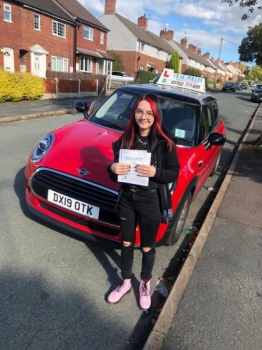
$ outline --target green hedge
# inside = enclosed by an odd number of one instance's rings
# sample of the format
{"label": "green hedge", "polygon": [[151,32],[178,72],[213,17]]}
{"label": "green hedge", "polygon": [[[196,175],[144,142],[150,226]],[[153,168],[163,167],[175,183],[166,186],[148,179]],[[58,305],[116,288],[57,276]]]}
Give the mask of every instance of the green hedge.
{"label": "green hedge", "polygon": [[0,102],[14,101],[29,100],[34,100],[38,99],[43,95],[45,91],[44,84],[42,79],[29,73],[22,73],[18,72],[14,73],[5,72],[4,70],[0,68]]}
{"label": "green hedge", "polygon": [[149,83],[149,81],[153,79],[160,74],[156,74],[151,72],[140,70],[137,72],[137,78],[134,80],[138,83],[143,83],[141,84],[147,83],[145,84]]}

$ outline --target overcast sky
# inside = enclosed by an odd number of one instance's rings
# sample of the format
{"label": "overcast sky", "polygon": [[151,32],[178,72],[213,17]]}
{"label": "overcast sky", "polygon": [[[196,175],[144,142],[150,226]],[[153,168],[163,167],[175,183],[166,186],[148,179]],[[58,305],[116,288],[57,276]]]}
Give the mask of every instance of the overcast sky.
{"label": "overcast sky", "polygon": [[[223,37],[220,58],[226,62],[230,61],[239,62],[238,48],[243,38],[247,36],[248,26],[252,27],[262,22],[262,11],[254,11],[246,21],[241,21],[241,17],[246,11],[240,9],[237,4],[231,7],[223,3],[219,0],[138,0],[116,0],[116,12],[136,23],[138,18],[145,14],[148,19],[148,30],[158,35],[161,29],[174,30],[174,40],[180,43],[181,38],[187,37],[187,43],[192,44],[200,48],[202,53],[210,52],[210,57],[218,58],[220,49],[221,40]],[[77,0],[83,5],[98,19],[104,12],[104,0],[99,0],[92,1],[86,0]],[[262,0],[258,1],[262,3]]]}

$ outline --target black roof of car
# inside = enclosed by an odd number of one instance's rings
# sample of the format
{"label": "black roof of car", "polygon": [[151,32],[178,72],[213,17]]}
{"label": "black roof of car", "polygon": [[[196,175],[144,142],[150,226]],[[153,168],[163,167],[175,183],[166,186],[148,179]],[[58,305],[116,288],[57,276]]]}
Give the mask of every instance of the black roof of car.
{"label": "black roof of car", "polygon": [[158,84],[144,84],[138,85],[126,85],[119,88],[118,90],[123,90],[135,92],[142,94],[149,93],[154,93],[165,98],[170,98],[175,99],[179,101],[185,102],[197,105],[202,105],[207,103],[211,101],[215,101],[216,100],[214,96],[205,93],[201,93],[196,91],[189,90],[166,85]]}

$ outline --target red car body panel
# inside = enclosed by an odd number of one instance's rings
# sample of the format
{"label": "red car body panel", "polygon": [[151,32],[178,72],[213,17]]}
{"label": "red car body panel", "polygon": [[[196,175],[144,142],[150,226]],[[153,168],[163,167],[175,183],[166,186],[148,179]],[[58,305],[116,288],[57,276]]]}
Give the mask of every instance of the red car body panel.
{"label": "red car body panel", "polygon": [[[53,132],[55,136],[52,152],[47,152],[44,158],[37,163],[32,162],[30,154],[27,166],[25,170],[26,186],[26,199],[28,203],[38,211],[56,220],[61,221],[70,226],[74,226],[80,230],[86,232],[86,235],[93,234],[117,242],[121,242],[121,237],[120,233],[113,237],[96,230],[88,228],[46,210],[39,204],[39,200],[43,201],[43,198],[38,198],[38,196],[32,192],[29,184],[32,174],[39,168],[47,168],[95,183],[100,184],[113,190],[118,191],[120,184],[112,182],[107,173],[107,167],[113,160],[112,143],[120,137],[121,133],[92,123],[82,119],[81,121],[68,125]],[[202,143],[198,148],[198,152],[193,148],[177,146],[177,150],[181,168],[178,183],[172,197],[172,201],[173,211],[175,211],[184,192],[189,183],[198,173],[197,185],[192,194],[195,197],[205,182],[207,177],[206,173],[210,174],[222,147],[212,147],[207,151]],[[163,237],[167,228],[167,224],[161,224],[157,236],[156,241],[160,241]],[[216,131],[225,134],[224,124],[221,121]],[[140,245],[139,232],[139,228],[137,228],[135,245]],[[78,169],[86,168],[89,174],[83,175],[79,174]],[[207,158],[208,153],[208,160],[201,168],[199,172],[199,162]],[[81,217],[78,213],[73,215]],[[85,217],[85,220],[92,220]]]}

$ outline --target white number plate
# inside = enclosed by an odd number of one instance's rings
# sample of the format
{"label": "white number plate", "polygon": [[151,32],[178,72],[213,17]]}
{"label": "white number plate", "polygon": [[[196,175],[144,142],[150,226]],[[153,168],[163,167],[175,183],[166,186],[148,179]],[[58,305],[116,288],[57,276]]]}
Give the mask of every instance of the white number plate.
{"label": "white number plate", "polygon": [[98,219],[99,215],[99,212],[100,208],[90,205],[81,201],[79,201],[61,194],[53,191],[52,190],[48,190],[48,196],[47,200],[59,206],[70,210],[83,215],[96,219]]}

